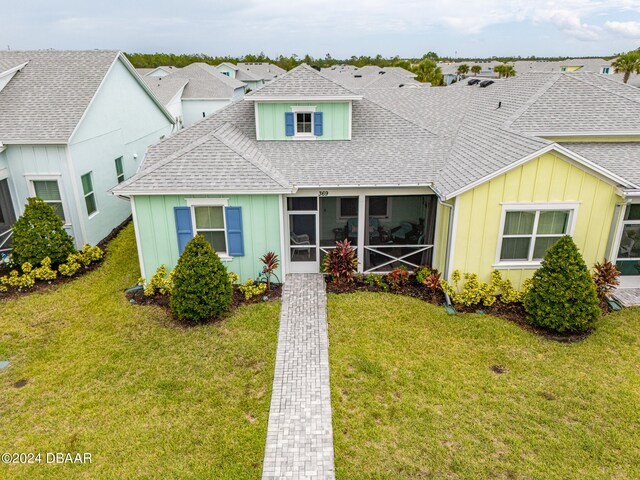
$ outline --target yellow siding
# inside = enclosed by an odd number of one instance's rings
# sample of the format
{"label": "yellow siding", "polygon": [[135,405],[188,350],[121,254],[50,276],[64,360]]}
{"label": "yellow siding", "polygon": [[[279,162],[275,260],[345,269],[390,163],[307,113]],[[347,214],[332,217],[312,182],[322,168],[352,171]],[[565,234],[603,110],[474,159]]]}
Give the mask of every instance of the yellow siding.
{"label": "yellow siding", "polygon": [[[496,259],[503,202],[574,202],[579,203],[574,234],[574,238],[588,266],[603,259],[616,203],[620,201],[614,186],[552,154],[548,153],[458,196],[456,204],[457,221],[453,262],[453,268],[463,272],[478,273],[482,280],[488,281]],[[532,276],[536,268],[520,269],[498,269],[519,288],[523,280]]]}

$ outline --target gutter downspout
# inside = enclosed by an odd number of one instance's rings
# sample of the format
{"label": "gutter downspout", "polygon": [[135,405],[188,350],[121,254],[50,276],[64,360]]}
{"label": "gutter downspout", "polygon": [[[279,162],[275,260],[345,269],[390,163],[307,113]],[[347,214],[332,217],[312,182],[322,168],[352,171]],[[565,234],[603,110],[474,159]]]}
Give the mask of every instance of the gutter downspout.
{"label": "gutter downspout", "polygon": [[[446,203],[441,200],[440,196],[437,196],[439,204],[445,207],[449,208],[449,221],[448,226],[447,241],[445,253],[445,262],[443,272],[443,277],[446,279],[449,275],[449,262],[452,248],[451,241],[453,230],[453,224],[455,207],[455,203],[452,205]],[[447,306],[452,306],[450,298],[448,294],[444,292],[445,297]]]}

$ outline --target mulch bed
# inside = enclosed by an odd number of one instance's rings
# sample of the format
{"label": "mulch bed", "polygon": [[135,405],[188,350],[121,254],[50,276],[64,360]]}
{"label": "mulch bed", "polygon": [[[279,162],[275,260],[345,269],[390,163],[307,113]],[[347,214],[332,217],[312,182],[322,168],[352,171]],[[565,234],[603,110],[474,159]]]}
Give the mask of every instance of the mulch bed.
{"label": "mulch bed", "polygon": [[[23,296],[38,292],[44,292],[52,288],[72,281],[94,270],[100,266],[108,254],[109,244],[111,240],[117,236],[124,227],[132,220],[129,216],[125,221],[111,231],[108,236],[97,244],[105,254],[101,260],[94,262],[78,271],[74,276],[70,277],[58,274],[55,280],[47,281],[36,281],[35,285],[28,289],[20,290],[14,287],[7,286],[8,290],[5,292],[0,292],[0,302],[6,300]],[[16,268],[9,268],[4,265],[0,265],[0,277],[7,275]]]}
{"label": "mulch bed", "polygon": [[[256,296],[248,300],[246,300],[238,285],[233,285],[233,294],[231,308],[227,315],[231,313],[242,305],[261,303],[265,301],[275,301],[281,299],[282,291],[282,285],[277,283],[271,283],[271,288],[262,295]],[[187,322],[183,322],[173,316],[169,306],[169,295],[163,295],[145,296],[143,290],[142,289],[125,292],[126,297],[131,304],[146,305],[153,305],[163,308],[173,318],[175,322],[186,326],[191,324]],[[218,321],[223,317],[217,317],[202,321],[200,324]]]}
{"label": "mulch bed", "polygon": [[[481,313],[505,319],[514,323],[522,328],[546,339],[564,343],[572,343],[582,341],[591,335],[592,331],[579,334],[562,334],[530,325],[526,319],[526,313],[521,303],[504,304],[496,300],[494,305],[487,307],[480,305],[472,306],[454,305],[456,312],[464,314],[471,313]],[[434,300],[432,293],[429,289],[418,283],[411,277],[410,281],[405,285],[393,290],[386,290],[387,293],[412,297],[441,307],[446,301],[443,291],[437,292]],[[363,291],[370,292],[386,292],[383,288],[376,285],[371,286],[360,278],[349,284],[339,285],[334,285],[329,276],[325,276],[328,293],[345,294]],[[604,315],[609,313],[608,305],[603,308]]]}

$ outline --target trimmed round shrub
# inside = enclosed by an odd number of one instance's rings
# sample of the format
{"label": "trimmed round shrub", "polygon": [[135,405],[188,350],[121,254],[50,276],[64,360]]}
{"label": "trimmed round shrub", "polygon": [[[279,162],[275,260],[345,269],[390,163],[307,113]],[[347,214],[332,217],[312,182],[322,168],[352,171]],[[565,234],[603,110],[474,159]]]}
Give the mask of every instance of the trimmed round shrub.
{"label": "trimmed round shrub", "polygon": [[172,277],[173,285],[170,300],[170,307],[172,311],[179,319],[196,322],[218,316],[227,311],[231,305],[232,295],[232,286],[227,271],[217,254],[203,236],[197,234],[186,246],[178,261]]}
{"label": "trimmed round shrub", "polygon": [[39,266],[44,258],[49,257],[52,264],[57,265],[65,262],[69,254],[75,252],[73,238],[63,229],[64,223],[56,214],[52,207],[39,198],[29,198],[23,214],[16,222],[13,227],[12,242],[12,258],[13,262],[20,265],[26,262]]}
{"label": "trimmed round shrub", "polygon": [[541,266],[533,276],[531,287],[524,298],[524,306],[528,314],[528,320],[532,325],[545,328],[562,333],[569,332],[576,333],[583,332],[591,328],[600,314],[599,303],[595,286],[588,269],[576,245],[570,236],[564,236],[559,240],[547,251]]}

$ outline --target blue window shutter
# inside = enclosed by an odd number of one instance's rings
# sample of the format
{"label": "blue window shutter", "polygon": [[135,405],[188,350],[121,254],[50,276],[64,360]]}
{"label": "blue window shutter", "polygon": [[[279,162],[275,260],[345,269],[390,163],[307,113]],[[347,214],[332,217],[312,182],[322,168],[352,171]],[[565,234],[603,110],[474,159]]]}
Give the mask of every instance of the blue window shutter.
{"label": "blue window shutter", "polygon": [[193,229],[191,219],[191,211],[190,207],[174,207],[174,211],[178,243],[178,247],[180,255],[184,250],[186,245],[193,237]]}
{"label": "blue window shutter", "polygon": [[317,136],[322,136],[323,134],[323,113],[321,112],[314,112],[314,135]]}
{"label": "blue window shutter", "polygon": [[285,135],[288,136],[294,136],[295,131],[294,128],[294,113],[292,112],[285,112]]}
{"label": "blue window shutter", "polygon": [[242,211],[240,206],[231,206],[229,207],[225,207],[226,225],[227,235],[227,252],[229,256],[244,256],[243,228],[242,223]]}

